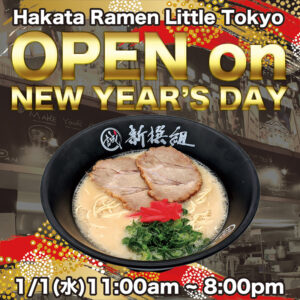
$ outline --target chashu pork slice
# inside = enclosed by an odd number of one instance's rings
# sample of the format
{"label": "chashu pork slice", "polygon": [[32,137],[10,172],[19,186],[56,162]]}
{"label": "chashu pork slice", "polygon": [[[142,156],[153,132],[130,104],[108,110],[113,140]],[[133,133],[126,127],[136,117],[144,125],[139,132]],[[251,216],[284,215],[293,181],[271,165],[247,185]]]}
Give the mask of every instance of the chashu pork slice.
{"label": "chashu pork slice", "polygon": [[135,159],[127,157],[117,157],[117,158],[102,160],[98,161],[94,166],[90,175],[93,181],[108,194],[122,201],[124,207],[130,210],[137,211],[142,207],[148,207],[153,199],[148,194],[148,187],[140,174],[140,172],[135,163]]}
{"label": "chashu pork slice", "polygon": [[168,199],[171,202],[182,202],[190,198],[194,194],[199,191],[202,183],[202,178],[198,169],[189,157],[188,157],[181,152],[171,147],[158,147],[156,148],[151,148],[142,154],[136,159],[136,163],[149,188],[148,194],[156,200]]}

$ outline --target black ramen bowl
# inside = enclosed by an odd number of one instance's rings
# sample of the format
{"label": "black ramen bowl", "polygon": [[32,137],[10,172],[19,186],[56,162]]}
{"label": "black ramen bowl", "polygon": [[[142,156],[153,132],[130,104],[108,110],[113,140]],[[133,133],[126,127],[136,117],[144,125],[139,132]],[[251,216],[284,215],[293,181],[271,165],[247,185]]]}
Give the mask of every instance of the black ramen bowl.
{"label": "black ramen bowl", "polygon": [[[158,271],[193,262],[209,256],[225,248],[241,235],[252,221],[258,206],[260,190],[257,174],[252,162],[246,153],[234,142],[222,134],[210,128],[195,122],[183,118],[151,115],[123,117],[103,122],[80,132],[64,143],[55,153],[47,166],[42,179],[41,194],[42,204],[49,221],[55,230],[73,247],[97,259],[110,263],[124,266],[138,270],[147,270]],[[165,145],[172,145],[172,146],[209,167],[219,178],[224,185],[228,195],[229,201],[228,217],[219,235],[204,249],[200,252],[192,255],[176,259],[160,261],[141,261],[118,258],[106,254],[96,249],[81,233],[75,223],[72,213],[72,198],[76,187],[87,171],[94,165],[97,160],[111,157],[129,151],[146,149],[152,147]],[[159,132],[164,134],[160,137]]]}

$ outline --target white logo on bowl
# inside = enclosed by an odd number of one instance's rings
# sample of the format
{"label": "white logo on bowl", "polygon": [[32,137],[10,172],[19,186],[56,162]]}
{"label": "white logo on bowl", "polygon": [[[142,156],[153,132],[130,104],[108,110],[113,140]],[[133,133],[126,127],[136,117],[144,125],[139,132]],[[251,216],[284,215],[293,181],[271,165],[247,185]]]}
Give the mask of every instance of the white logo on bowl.
{"label": "white logo on bowl", "polygon": [[146,142],[152,145],[166,145],[168,144],[172,146],[178,145],[190,147],[195,147],[195,144],[191,144],[187,143],[188,133],[187,131],[181,129],[181,126],[177,126],[175,129],[173,128],[171,133],[169,134],[166,133],[166,126],[164,125],[150,126],[150,128],[145,128],[145,125],[140,125],[136,127],[130,123],[129,128],[128,139],[124,142],[135,146],[139,145],[144,149],[146,145]]}
{"label": "white logo on bowl", "polygon": [[122,137],[120,133],[117,129],[110,127],[108,128],[107,128],[101,133],[100,140],[102,146],[105,150],[110,151],[115,151],[118,149],[122,149],[121,143],[122,141]]}

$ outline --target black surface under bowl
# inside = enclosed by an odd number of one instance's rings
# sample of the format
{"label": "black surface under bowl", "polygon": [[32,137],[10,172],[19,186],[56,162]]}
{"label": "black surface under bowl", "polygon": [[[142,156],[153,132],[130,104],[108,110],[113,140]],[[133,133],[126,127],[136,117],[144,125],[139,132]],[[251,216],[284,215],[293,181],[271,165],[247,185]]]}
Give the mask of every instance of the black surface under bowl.
{"label": "black surface under bowl", "polygon": [[[256,171],[248,155],[232,140],[210,128],[186,119],[171,117],[151,115],[123,117],[103,122],[80,132],[64,143],[56,152],[48,164],[44,173],[41,186],[41,197],[44,210],[49,221],[55,230],[74,247],[91,256],[103,261],[140,270],[161,270],[193,262],[202,259],[215,253],[226,247],[242,234],[251,222],[256,212],[259,200],[259,183]],[[146,149],[150,147],[160,146],[164,144],[172,146],[208,166],[220,179],[223,183],[227,192],[229,200],[229,206],[228,217],[219,236],[206,248],[199,253],[177,259],[162,261],[140,261],[123,259],[102,253],[86,240],[79,230],[74,221],[72,213],[72,199],[75,188],[81,179],[97,160],[107,158],[128,151]],[[163,138],[151,133],[157,133],[162,128]]]}

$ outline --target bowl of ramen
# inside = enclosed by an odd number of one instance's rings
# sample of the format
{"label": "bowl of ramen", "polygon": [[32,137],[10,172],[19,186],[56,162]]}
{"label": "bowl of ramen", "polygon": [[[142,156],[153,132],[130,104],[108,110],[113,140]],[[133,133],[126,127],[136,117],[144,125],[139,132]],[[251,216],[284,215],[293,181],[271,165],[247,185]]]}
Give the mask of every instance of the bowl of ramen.
{"label": "bowl of ramen", "polygon": [[141,115],[117,118],[97,124],[80,132],[65,142],[55,153],[46,167],[41,183],[41,197],[44,210],[53,228],[73,247],[93,257],[109,263],[125,266],[138,270],[161,270],[193,262],[209,256],[225,248],[242,234],[251,222],[257,210],[260,188],[256,171],[248,155],[232,140],[211,128],[183,118],[151,115]]}

